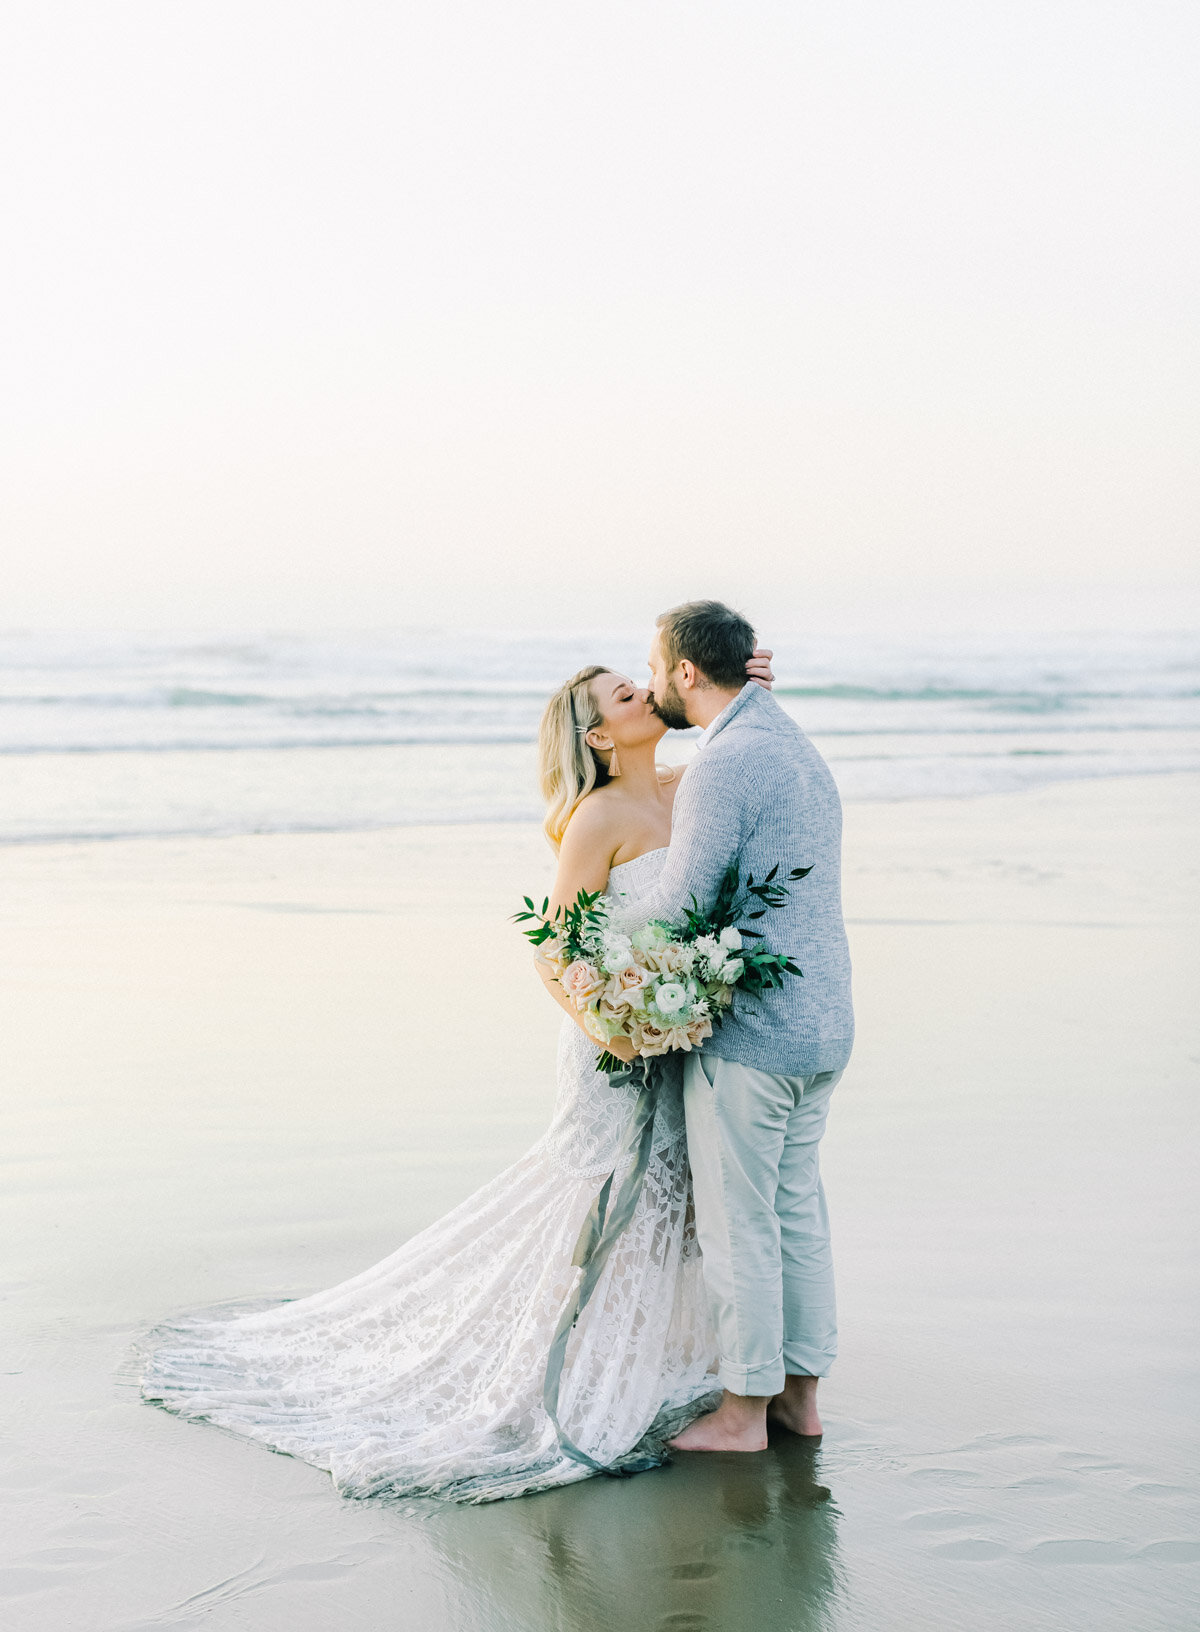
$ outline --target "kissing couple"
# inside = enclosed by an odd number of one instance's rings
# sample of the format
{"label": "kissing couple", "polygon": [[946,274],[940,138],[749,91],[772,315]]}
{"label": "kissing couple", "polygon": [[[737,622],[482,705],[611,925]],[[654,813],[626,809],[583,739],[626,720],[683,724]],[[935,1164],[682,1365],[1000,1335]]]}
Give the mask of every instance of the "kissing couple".
{"label": "kissing couple", "polygon": [[[760,993],[740,993],[704,1047],[657,1061],[648,1163],[631,1212],[572,1328],[562,1320],[577,1292],[588,1221],[630,1166],[628,1136],[637,1092],[628,1075],[597,1069],[601,1051],[548,963],[537,964],[548,991],[563,1009],[554,1115],[546,1132],[522,1158],[386,1259],[333,1289],[249,1312],[202,1312],[159,1326],[147,1347],[142,1396],[186,1418],[214,1423],[329,1471],[339,1492],[352,1497],[421,1495],[477,1503],[654,1465],[677,1452],[765,1450],[768,1417],[799,1435],[819,1435],[816,1390],[837,1352],[830,1232],[817,1155],[832,1093],[849,1059],[853,1038],[849,957],[840,906],[841,803],[824,759],[771,694],[770,659],[739,612],[705,600],[661,614],[649,650],[650,687],[596,664],[559,687],[545,708],[539,742],[546,833],[559,858],[550,911],[601,890],[611,925],[625,931],[711,905],[730,866],[763,878],[776,863],[808,876],[762,924],[764,944],[795,959],[804,976]],[[656,750],[667,730],[702,727],[699,750],[685,769],[657,765]],[[569,1332],[549,1403],[548,1374],[560,1322]],[[633,1047],[618,1037],[608,1049],[628,1061]]]}

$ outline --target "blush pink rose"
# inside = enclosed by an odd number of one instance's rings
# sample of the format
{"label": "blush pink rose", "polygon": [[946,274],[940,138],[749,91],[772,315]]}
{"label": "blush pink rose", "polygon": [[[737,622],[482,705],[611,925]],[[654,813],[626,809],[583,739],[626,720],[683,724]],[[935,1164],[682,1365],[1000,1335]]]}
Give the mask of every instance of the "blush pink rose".
{"label": "blush pink rose", "polygon": [[627,1002],[613,1002],[607,991],[600,999],[596,1011],[602,1019],[623,1030],[627,1026],[630,1016]]}
{"label": "blush pink rose", "polygon": [[668,1050],[668,1032],[648,1021],[640,1025],[640,1038],[639,1051],[643,1056],[651,1057],[663,1054]]}
{"label": "blush pink rose", "polygon": [[615,1012],[619,1010],[627,1012],[629,1008],[636,1000],[636,994],[627,992],[621,981],[619,976],[611,976],[607,982],[600,1003],[601,1010]]}
{"label": "blush pink rose", "polygon": [[685,970],[689,950],[675,943],[669,943],[663,946],[648,949],[645,954],[647,963],[655,974],[662,976],[671,976]]}
{"label": "blush pink rose", "polygon": [[704,1019],[691,1022],[688,1026],[677,1026],[669,1028],[664,1035],[662,1049],[658,1052],[677,1051],[690,1052],[712,1034],[711,1020]]}
{"label": "blush pink rose", "polygon": [[561,978],[561,985],[580,1010],[586,1009],[590,998],[603,988],[605,982],[593,965],[581,959],[569,965]]}

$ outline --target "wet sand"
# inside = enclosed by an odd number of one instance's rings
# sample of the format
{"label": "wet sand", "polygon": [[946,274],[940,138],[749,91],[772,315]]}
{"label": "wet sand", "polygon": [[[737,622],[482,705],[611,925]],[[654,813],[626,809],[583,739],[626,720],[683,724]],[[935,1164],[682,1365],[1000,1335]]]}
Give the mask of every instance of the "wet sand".
{"label": "wet sand", "polygon": [[[374,1262],[526,1148],[549,1115],[556,1019],[504,917],[550,868],[537,830],[527,825],[21,847],[0,853],[4,1011],[0,1033],[5,1455],[0,1475],[0,1622],[20,1632],[130,1632],[143,1628],[324,1632],[333,1625],[463,1632],[877,1632],[1182,1632],[1200,1617],[1200,1447],[1196,1419],[1197,859],[1200,777],[1179,776],[1071,784],[985,799],[848,806],[847,891],[861,1041],[835,1100],[824,1154],[839,1274],[843,1355],[823,1391],[828,1433],[818,1452],[789,1439],[757,1458],[679,1458],[668,1469],[477,1509],[343,1502],[318,1470],[141,1404],[127,1358],[132,1340],[166,1313],[227,1298],[313,1291]],[[452,962],[467,939],[505,976],[465,1025]]]}

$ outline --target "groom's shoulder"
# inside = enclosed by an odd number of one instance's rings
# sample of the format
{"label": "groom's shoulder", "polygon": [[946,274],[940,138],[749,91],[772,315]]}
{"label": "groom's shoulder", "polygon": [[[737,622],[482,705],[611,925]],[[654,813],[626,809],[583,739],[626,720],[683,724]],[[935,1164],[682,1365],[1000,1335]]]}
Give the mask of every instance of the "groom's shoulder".
{"label": "groom's shoulder", "polygon": [[776,736],[787,739],[803,735],[799,727],[774,694],[756,684],[749,684],[739,699],[739,706],[727,729],[722,735],[757,736]]}
{"label": "groom's shoulder", "polygon": [[772,696],[756,687],[737,714],[706,748],[706,754],[740,760],[785,759],[795,756],[808,741],[800,727]]}
{"label": "groom's shoulder", "polygon": [[693,763],[708,761],[713,779],[754,790],[758,794],[770,794],[799,782],[807,786],[828,777],[828,768],[818,749],[791,716],[764,694],[764,706],[744,711],[744,723],[734,722],[708,745]]}
{"label": "groom's shoulder", "polygon": [[695,785],[702,781],[710,785],[722,785],[732,795],[737,789],[747,792],[758,791],[784,768],[796,761],[796,740],[748,724],[735,731],[732,726],[708,743],[689,765],[687,778]]}

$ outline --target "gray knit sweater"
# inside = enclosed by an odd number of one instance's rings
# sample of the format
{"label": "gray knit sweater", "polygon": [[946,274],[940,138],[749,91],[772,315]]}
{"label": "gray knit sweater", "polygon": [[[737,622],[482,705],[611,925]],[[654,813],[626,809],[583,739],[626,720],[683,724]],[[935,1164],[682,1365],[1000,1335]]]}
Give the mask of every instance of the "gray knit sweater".
{"label": "gray knit sweater", "polygon": [[749,682],[707,729],[676,797],[669,855],[648,904],[647,917],[677,919],[693,898],[703,907],[710,907],[729,862],[737,860],[741,873],[760,880],[778,863],[780,879],[796,866],[813,868],[806,878],[790,885],[790,902],[754,923],[767,949],[787,952],[803,971],[803,978],[786,976],[782,987],[759,995],[736,995],[732,1010],[705,1046],[710,1054],[773,1074],[795,1076],[842,1069],[849,1059],[853,1040],[850,961],[842,916],[840,881],[841,805],[829,768],[810,741],[767,691]]}

